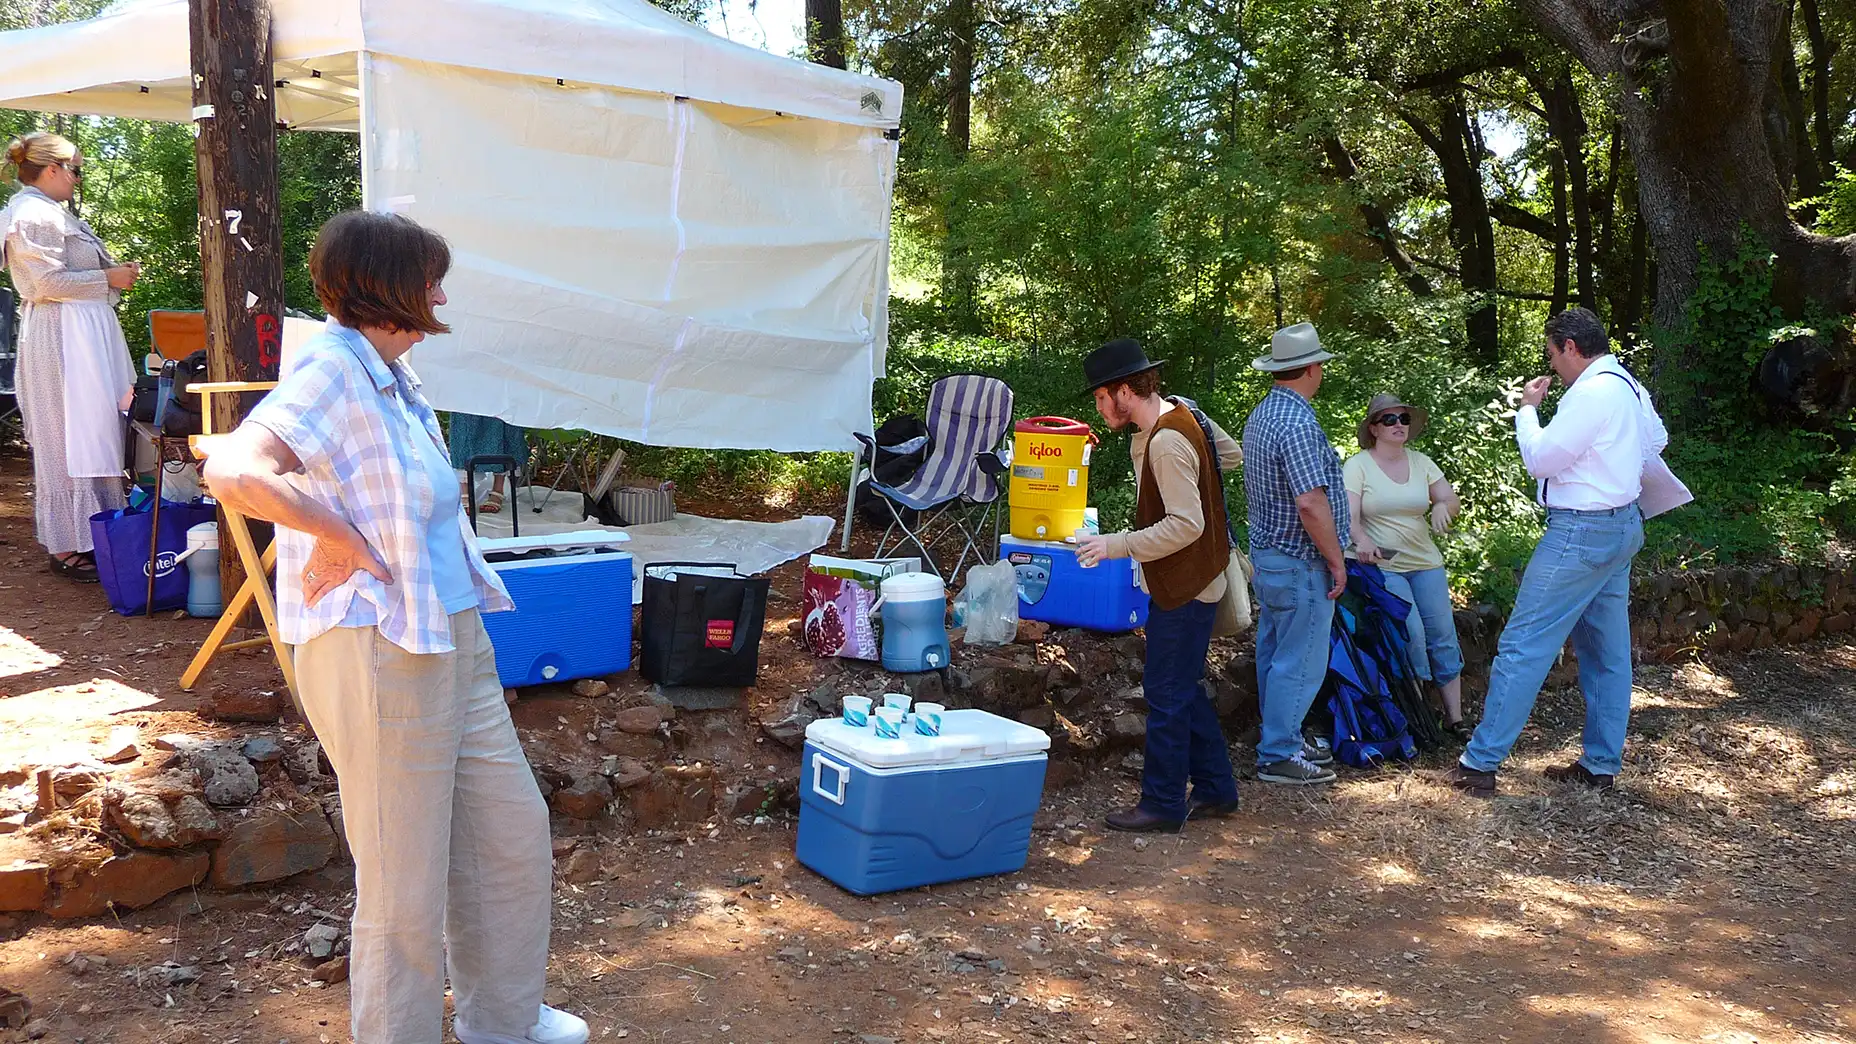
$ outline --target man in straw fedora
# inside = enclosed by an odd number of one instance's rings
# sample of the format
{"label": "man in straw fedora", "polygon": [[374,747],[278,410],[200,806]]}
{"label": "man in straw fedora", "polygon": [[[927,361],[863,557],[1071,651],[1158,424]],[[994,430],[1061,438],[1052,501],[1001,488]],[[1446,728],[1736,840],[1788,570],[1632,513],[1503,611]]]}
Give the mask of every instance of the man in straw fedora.
{"label": "man in straw fedora", "polygon": [[1164,397],[1159,393],[1159,361],[1150,361],[1137,341],[1122,338],[1103,345],[1084,360],[1085,376],[1101,416],[1111,429],[1136,428],[1130,447],[1138,489],[1134,532],[1079,536],[1076,558],[1086,568],[1108,558],[1133,558],[1141,563],[1141,580],[1150,597],[1142,691],[1148,710],[1141,800],[1134,808],[1109,814],[1105,823],[1111,830],[1177,833],[1187,819],[1226,818],[1239,810],[1238,790],[1222,729],[1203,682],[1218,606],[1225,593],[1230,540],[1220,472],[1243,461],[1235,440],[1184,400]]}
{"label": "man in straw fedora", "polygon": [[1302,723],[1321,687],[1326,672],[1334,602],[1345,589],[1347,577],[1344,551],[1351,537],[1340,460],[1309,404],[1322,384],[1325,362],[1335,357],[1323,349],[1314,326],[1303,322],[1275,332],[1270,354],[1253,360],[1253,368],[1272,374],[1275,385],[1248,417],[1242,437],[1257,613],[1256,653],[1262,726],[1257,748],[1257,778],[1266,782],[1301,785],[1333,782],[1332,756],[1303,742]]}

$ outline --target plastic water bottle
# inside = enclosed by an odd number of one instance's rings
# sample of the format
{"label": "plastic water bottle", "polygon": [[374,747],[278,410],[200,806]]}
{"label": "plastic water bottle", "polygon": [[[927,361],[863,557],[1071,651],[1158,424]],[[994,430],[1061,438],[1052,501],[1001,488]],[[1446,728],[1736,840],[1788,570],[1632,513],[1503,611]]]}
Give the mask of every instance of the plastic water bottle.
{"label": "plastic water bottle", "polygon": [[193,617],[216,618],[223,613],[223,603],[219,569],[220,555],[216,522],[207,522],[188,528],[188,548],[179,558],[186,563],[189,573],[187,612]]}

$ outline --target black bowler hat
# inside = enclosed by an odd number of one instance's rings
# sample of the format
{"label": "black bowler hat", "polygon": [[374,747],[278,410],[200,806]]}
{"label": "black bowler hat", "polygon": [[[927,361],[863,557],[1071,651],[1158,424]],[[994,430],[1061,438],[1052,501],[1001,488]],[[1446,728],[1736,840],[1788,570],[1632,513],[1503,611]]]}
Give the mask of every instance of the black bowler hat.
{"label": "black bowler hat", "polygon": [[1130,338],[1121,338],[1109,342],[1092,352],[1083,362],[1088,391],[1158,368],[1164,364],[1164,360],[1149,360],[1139,342]]}

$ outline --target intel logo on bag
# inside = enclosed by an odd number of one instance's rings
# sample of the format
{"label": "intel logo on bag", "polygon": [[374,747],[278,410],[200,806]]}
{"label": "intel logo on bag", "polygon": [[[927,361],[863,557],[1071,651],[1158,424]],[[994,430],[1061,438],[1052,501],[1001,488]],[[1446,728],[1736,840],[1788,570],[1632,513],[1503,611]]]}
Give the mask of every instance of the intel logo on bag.
{"label": "intel logo on bag", "polygon": [[[158,577],[168,575],[174,571],[178,563],[178,552],[160,552],[156,558],[154,575]],[[145,577],[150,575],[149,565],[144,564],[143,569]]]}

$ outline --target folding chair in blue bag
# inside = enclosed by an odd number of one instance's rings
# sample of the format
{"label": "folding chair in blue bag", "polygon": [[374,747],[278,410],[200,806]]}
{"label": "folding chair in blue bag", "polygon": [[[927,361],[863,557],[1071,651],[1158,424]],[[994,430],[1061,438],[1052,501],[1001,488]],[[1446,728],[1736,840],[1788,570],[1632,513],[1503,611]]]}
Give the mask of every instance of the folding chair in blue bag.
{"label": "folding chair in blue bag", "polygon": [[[976,564],[996,560],[1001,482],[1007,467],[999,450],[1012,425],[1013,393],[1003,380],[967,373],[941,378],[931,387],[927,404],[928,454],[916,471],[894,486],[870,478],[870,484],[888,510],[890,520],[875,556],[920,555],[924,567],[953,582],[970,556]],[[876,439],[860,434],[866,467],[877,458]],[[939,563],[957,548],[952,570],[944,572]],[[952,545],[938,555],[935,549],[944,542]]]}

